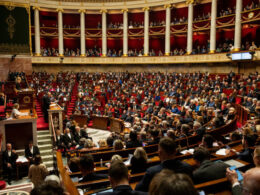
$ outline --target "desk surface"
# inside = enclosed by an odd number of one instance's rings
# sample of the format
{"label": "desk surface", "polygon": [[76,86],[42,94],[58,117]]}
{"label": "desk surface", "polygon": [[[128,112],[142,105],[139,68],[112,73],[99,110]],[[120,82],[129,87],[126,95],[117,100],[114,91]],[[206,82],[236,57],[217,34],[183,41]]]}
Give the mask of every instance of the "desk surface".
{"label": "desk surface", "polygon": [[58,104],[51,104],[49,110],[52,111],[63,110]]}
{"label": "desk surface", "polygon": [[[31,116],[30,111],[30,109],[20,109],[18,110],[22,113],[28,113],[28,115],[26,116],[20,116],[16,119],[10,119],[9,121],[20,119],[36,119],[37,118],[37,114],[35,110],[36,109],[32,109],[33,114]],[[8,117],[12,114],[11,113],[7,113],[7,118],[10,118]]]}

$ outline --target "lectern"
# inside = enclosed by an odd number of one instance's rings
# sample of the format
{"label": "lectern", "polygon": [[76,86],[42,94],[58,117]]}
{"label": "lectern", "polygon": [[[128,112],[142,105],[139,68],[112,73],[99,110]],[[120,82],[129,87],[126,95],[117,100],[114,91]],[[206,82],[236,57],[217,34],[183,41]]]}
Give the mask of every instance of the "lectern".
{"label": "lectern", "polygon": [[34,108],[33,99],[34,94],[34,90],[30,88],[26,88],[26,89],[19,90],[18,92],[18,96],[19,104],[21,109],[30,109]]}
{"label": "lectern", "polygon": [[50,105],[50,109],[48,110],[49,124],[49,128],[50,132],[52,128],[51,119],[52,119],[54,127],[55,130],[59,129],[59,130],[63,131],[63,113],[64,109],[60,107],[57,103],[54,103]]}

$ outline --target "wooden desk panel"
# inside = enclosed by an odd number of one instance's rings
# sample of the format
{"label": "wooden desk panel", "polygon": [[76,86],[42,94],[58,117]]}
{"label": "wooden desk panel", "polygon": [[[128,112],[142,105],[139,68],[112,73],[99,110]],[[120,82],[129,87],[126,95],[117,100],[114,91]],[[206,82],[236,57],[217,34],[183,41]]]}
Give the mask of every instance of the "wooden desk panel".
{"label": "wooden desk panel", "polygon": [[101,129],[103,130],[107,130],[109,118],[107,117],[102,117],[93,115],[92,117],[93,121],[93,128]]}

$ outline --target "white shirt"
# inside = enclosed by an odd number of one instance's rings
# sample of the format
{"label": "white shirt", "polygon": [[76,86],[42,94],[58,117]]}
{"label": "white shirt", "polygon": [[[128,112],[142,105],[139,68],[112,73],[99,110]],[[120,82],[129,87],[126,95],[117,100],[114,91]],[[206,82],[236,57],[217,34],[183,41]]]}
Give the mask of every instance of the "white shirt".
{"label": "white shirt", "polygon": [[17,116],[26,116],[29,114],[27,113],[23,113],[19,111],[17,111],[19,110],[14,108],[12,111],[10,118],[14,119],[16,115]]}

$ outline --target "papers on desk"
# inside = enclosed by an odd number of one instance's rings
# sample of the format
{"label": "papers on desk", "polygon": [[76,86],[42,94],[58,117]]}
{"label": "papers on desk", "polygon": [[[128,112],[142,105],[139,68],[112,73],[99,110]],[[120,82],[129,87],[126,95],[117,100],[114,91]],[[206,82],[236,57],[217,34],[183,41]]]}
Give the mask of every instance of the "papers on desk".
{"label": "papers on desk", "polygon": [[19,156],[17,160],[15,161],[18,162],[24,163],[28,162],[28,159],[27,158],[23,156]]}
{"label": "papers on desk", "polygon": [[225,164],[232,166],[237,166],[235,167],[240,168],[246,165],[244,165],[244,164],[236,160],[231,159],[231,160],[224,161]]}
{"label": "papers on desk", "polygon": [[56,104],[50,104],[50,107],[52,107],[56,106]]}
{"label": "papers on desk", "polygon": [[221,155],[225,156],[226,154],[226,149],[224,148],[222,149],[218,149],[220,150],[216,151],[216,155]]}
{"label": "papers on desk", "polygon": [[194,153],[194,149],[192,148],[190,149],[181,151],[180,153],[184,155],[189,154],[193,154]]}

